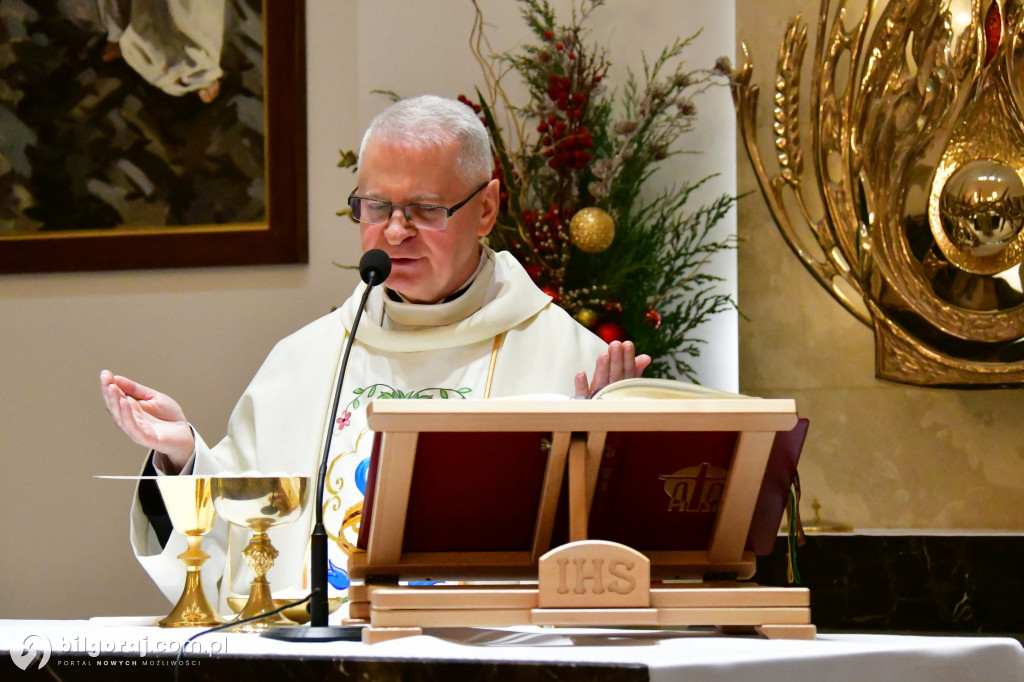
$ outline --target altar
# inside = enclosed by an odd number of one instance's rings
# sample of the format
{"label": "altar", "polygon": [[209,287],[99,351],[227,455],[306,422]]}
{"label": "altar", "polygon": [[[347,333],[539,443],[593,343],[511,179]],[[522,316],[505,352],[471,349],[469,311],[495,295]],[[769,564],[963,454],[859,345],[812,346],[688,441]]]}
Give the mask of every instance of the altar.
{"label": "altar", "polygon": [[214,632],[193,641],[177,666],[174,660],[187,639],[202,630],[193,628],[158,629],[155,618],[100,618],[87,621],[33,620],[0,620],[0,678],[7,680],[55,679],[74,680],[166,679],[201,680],[258,678],[307,679],[495,680],[534,679],[603,681],[736,680],[842,680],[897,679],[903,681],[1024,680],[1024,648],[1013,638],[820,633],[814,640],[770,640],[752,636],[729,636],[698,629],[660,630],[532,627],[427,629],[423,635],[367,645],[359,642],[287,643],[248,634]]}
{"label": "altar", "polygon": [[[349,624],[362,624],[361,641],[299,642],[193,627],[196,621],[153,617],[76,620],[0,620],[0,679],[108,680],[146,678],[212,680],[230,678],[452,680],[865,680],[1024,680],[1024,648],[1016,638],[894,635],[820,632],[812,622],[807,588],[760,586],[750,582],[762,540],[775,541],[805,428],[791,400],[723,399],[685,401],[567,401],[547,405],[482,400],[440,407],[427,401],[384,401],[368,407],[368,421],[378,434],[371,459],[357,551],[350,558]],[[187,529],[201,539],[200,519],[217,500],[243,500],[262,520],[280,517],[300,504],[280,491],[265,499],[263,485],[287,476],[186,479]],[[463,452],[473,461],[457,461],[458,479],[441,486],[430,478]],[[260,488],[261,494],[226,497],[226,480]],[[440,505],[428,492],[444,489],[448,502]],[[183,599],[202,592],[186,580]],[[186,574],[198,572],[198,561],[188,561]]]}

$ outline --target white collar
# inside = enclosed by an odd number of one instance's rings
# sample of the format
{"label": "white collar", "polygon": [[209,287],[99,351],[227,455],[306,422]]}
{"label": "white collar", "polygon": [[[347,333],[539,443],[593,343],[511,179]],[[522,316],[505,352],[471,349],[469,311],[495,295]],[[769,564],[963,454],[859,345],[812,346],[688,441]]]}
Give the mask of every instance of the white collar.
{"label": "white collar", "polygon": [[[387,303],[390,318],[392,305],[410,307],[397,314],[406,327],[399,329],[397,320],[392,319],[385,322],[395,328],[389,328],[381,324],[386,298],[380,286],[371,292],[357,335],[357,342],[384,352],[412,352],[464,346],[491,338],[526,321],[551,303],[551,298],[538,289],[521,265],[507,252],[494,252],[484,246],[484,266],[463,295],[448,303],[425,305]],[[354,293],[338,311],[345,329],[350,330],[366,285],[360,282]],[[417,314],[421,309],[431,314],[429,319],[408,319],[401,312]],[[447,317],[450,311],[455,320],[439,324],[434,316],[440,313]],[[410,326],[409,322],[424,322]]]}
{"label": "white collar", "polygon": [[402,301],[395,301],[386,294],[382,297],[384,313],[382,325],[385,329],[404,331],[418,328],[446,326],[465,319],[480,309],[484,303],[494,267],[493,262],[488,253],[481,249],[478,266],[471,276],[455,291],[462,292],[450,300],[432,304],[420,304],[411,302],[399,293]]}

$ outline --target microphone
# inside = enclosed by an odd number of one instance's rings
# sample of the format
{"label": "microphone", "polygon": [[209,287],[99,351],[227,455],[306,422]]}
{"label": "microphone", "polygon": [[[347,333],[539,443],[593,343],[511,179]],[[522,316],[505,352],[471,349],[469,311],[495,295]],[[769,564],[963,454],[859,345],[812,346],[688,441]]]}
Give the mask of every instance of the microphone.
{"label": "microphone", "polygon": [[359,270],[362,281],[368,285],[368,289],[380,284],[386,280],[390,273],[392,265],[391,260],[387,253],[380,249],[371,249],[362,255],[359,265]]}
{"label": "microphone", "polygon": [[345,347],[332,407],[329,413],[327,437],[322,455],[318,472],[315,499],[315,522],[311,537],[310,571],[311,595],[309,604],[310,622],[308,627],[302,628],[291,627],[271,628],[264,632],[263,636],[290,641],[332,641],[361,639],[362,626],[328,627],[328,537],[323,521],[323,496],[330,449],[334,430],[333,422],[339,406],[343,382],[352,346],[361,317],[371,290],[386,280],[391,270],[391,259],[382,249],[372,249],[362,255],[359,265],[360,276],[366,286],[355,316]]}

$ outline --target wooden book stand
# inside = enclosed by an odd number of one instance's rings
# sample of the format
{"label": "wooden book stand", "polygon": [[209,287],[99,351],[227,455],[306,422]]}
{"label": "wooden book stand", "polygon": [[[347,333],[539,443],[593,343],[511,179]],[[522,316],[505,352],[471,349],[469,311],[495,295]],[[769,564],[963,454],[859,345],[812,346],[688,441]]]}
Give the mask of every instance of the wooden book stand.
{"label": "wooden book stand", "polygon": [[[775,540],[807,424],[798,421],[793,400],[709,399],[698,400],[470,401],[378,400],[368,407],[368,421],[377,436],[370,467],[357,551],[350,558],[350,622],[369,622],[362,639],[368,643],[419,633],[423,627],[501,627],[517,625],[590,626],[716,626],[726,631],[756,631],[768,637],[814,638],[807,588],[768,588],[745,582],[755,572],[755,550],[766,554]],[[467,584],[403,584],[410,581],[472,581]]]}

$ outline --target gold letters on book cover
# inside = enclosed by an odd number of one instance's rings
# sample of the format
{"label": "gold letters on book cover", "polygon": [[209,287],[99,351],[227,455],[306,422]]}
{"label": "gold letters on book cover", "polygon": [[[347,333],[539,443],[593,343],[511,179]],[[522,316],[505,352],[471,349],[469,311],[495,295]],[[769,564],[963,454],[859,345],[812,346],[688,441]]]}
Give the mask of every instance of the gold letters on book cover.
{"label": "gold letters on book cover", "polygon": [[[1024,10],[1018,1],[980,0],[900,0],[858,3],[856,11],[844,1],[821,0],[811,67],[809,121],[803,123],[800,95],[808,32],[799,15],[790,22],[779,52],[774,95],[772,142],[777,171],[769,172],[756,138],[757,87],[751,84],[753,65],[747,55],[734,92],[741,131],[763,194],[785,239],[813,276],[852,314],[875,329],[876,373],[879,378],[920,385],[1024,385],[1024,295],[1020,279],[1024,245]],[[812,158],[814,183],[805,182],[804,154]],[[800,136],[809,126],[810,138]]]}
{"label": "gold letters on book cover", "polygon": [[698,466],[685,468],[668,475],[661,475],[659,479],[665,481],[664,489],[669,498],[667,511],[693,512],[717,512],[724,489],[728,471],[705,462]]}

